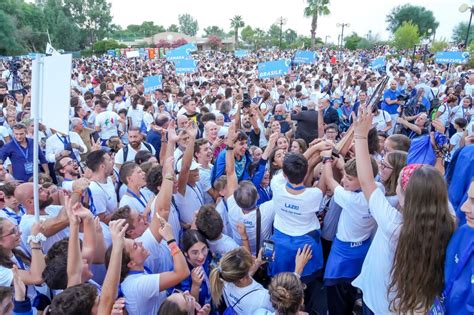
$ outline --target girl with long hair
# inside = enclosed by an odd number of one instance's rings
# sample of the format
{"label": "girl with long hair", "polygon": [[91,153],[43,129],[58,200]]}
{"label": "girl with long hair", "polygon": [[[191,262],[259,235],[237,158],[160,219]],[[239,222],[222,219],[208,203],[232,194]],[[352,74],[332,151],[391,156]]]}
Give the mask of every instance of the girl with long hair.
{"label": "girl with long hair", "polygon": [[361,274],[351,283],[363,291],[364,314],[387,314],[426,313],[443,290],[444,282],[444,264],[447,244],[454,231],[456,222],[448,207],[448,199],[446,182],[440,172],[431,166],[414,164],[406,166],[399,175],[396,191],[399,207],[394,209],[381,190],[377,188],[371,167],[367,143],[367,136],[372,123],[371,107],[360,109],[354,132],[358,176],[363,193],[369,204],[370,212],[379,225],[363,264]]}
{"label": "girl with long hair", "polygon": [[386,154],[379,162],[379,171],[380,179],[383,184],[385,188],[385,195],[390,204],[394,207],[397,207],[398,203],[398,198],[396,193],[396,189],[398,184],[398,179],[399,175],[402,170],[406,165],[407,153],[402,151],[394,151]]}

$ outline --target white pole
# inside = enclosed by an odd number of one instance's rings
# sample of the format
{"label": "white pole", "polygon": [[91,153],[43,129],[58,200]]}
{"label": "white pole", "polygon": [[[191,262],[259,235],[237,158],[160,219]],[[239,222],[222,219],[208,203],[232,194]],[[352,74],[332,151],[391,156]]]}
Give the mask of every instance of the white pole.
{"label": "white pole", "polygon": [[39,193],[38,176],[39,168],[38,170],[39,140],[39,128],[40,106],[42,95],[42,87],[43,67],[44,65],[42,56],[38,56],[33,60],[32,83],[32,99],[31,99],[33,119],[34,123],[34,133],[33,156],[33,173],[34,195],[34,203],[35,221],[39,222]]}

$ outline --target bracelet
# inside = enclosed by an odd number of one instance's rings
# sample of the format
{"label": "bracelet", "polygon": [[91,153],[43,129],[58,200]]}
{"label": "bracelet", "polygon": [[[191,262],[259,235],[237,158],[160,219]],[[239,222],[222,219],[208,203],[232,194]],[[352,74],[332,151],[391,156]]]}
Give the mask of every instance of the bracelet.
{"label": "bracelet", "polygon": [[179,248],[177,244],[175,243],[177,242],[172,242],[170,245],[168,242],[168,245],[169,249],[173,251],[174,249]]}
{"label": "bracelet", "polygon": [[176,240],[175,239],[171,239],[167,241],[168,246],[169,245],[174,242],[176,242]]}
{"label": "bracelet", "polygon": [[179,247],[177,247],[171,251],[171,255],[173,258],[176,254],[181,253],[181,249],[180,251]]}
{"label": "bracelet", "polygon": [[230,147],[228,144],[226,147],[226,150],[234,150],[234,147]]}
{"label": "bracelet", "polygon": [[360,139],[367,140],[368,138],[366,136],[354,135],[354,139]]}
{"label": "bracelet", "polygon": [[295,271],[295,272],[292,273],[295,275],[299,280],[301,276],[300,274],[299,274]]}
{"label": "bracelet", "polygon": [[332,157],[323,157],[322,163],[324,164],[329,161],[331,161],[332,163],[333,159]]}
{"label": "bracelet", "polygon": [[40,247],[31,247],[31,250],[42,250],[42,248]]}
{"label": "bracelet", "polygon": [[174,177],[172,175],[168,175],[163,178],[170,181],[174,181]]}
{"label": "bracelet", "polygon": [[75,190],[72,192],[80,195],[84,194],[83,193],[83,190]]}
{"label": "bracelet", "polygon": [[42,233],[38,233],[36,236],[32,235],[28,236],[27,241],[27,243],[33,242],[34,243],[39,243],[43,241],[45,241],[48,239]]}
{"label": "bracelet", "polygon": [[243,239],[245,238],[240,239],[243,241],[248,241],[248,238]]}

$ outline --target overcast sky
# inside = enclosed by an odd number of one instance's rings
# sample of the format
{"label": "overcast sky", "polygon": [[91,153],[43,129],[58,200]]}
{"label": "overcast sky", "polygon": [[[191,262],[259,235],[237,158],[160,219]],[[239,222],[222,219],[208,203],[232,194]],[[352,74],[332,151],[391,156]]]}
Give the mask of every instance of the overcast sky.
{"label": "overcast sky", "polygon": [[[198,36],[202,34],[205,27],[215,25],[221,27],[228,32],[230,28],[230,19],[237,14],[242,16],[245,23],[253,27],[258,27],[266,30],[281,16],[287,18],[287,24],[283,28],[292,28],[299,34],[310,36],[310,19],[303,16],[304,7],[306,6],[306,0],[238,0],[234,1],[222,0],[174,0],[170,1],[156,0],[111,0],[112,8],[113,22],[124,27],[130,24],[140,24],[144,21],[153,21],[157,24],[167,27],[171,24],[178,24],[178,15],[188,13],[197,19],[199,24]],[[324,40],[326,35],[332,36],[327,41],[336,42],[341,29],[336,27],[336,23],[341,22],[350,23],[350,27],[344,30],[344,36],[356,31],[360,36],[366,36],[369,30],[374,34],[379,34],[382,39],[388,39],[390,34],[385,30],[387,26],[385,18],[392,8],[400,4],[408,3],[398,0],[331,0],[330,8],[331,15],[320,17],[316,35]],[[423,6],[433,11],[436,19],[440,24],[437,30],[436,38],[444,37],[450,41],[453,27],[461,21],[469,21],[469,12],[461,13],[457,10],[462,3],[474,4],[474,0],[410,0],[410,4]]]}

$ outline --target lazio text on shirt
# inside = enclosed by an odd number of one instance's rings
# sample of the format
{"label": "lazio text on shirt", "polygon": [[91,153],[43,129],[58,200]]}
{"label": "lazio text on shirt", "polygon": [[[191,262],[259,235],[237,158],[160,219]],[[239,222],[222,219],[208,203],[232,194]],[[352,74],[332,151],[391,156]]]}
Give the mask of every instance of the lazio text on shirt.
{"label": "lazio text on shirt", "polygon": [[282,211],[287,213],[296,215],[300,216],[301,214],[300,212],[296,212],[299,210],[299,206],[287,203],[285,203],[285,207],[284,208],[282,207],[281,209]]}

